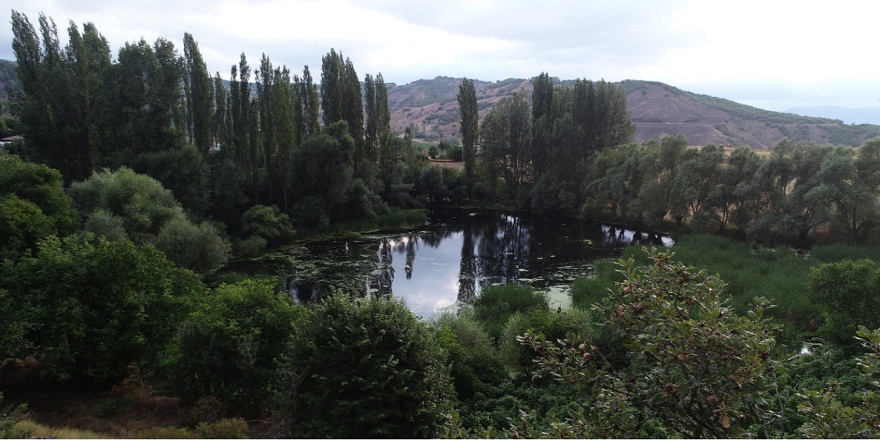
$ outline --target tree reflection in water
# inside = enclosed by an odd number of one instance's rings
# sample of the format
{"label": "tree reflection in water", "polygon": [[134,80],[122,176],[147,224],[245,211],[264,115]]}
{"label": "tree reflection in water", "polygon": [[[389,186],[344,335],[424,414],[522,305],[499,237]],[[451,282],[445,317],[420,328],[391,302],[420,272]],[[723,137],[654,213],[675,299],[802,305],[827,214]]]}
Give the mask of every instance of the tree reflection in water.
{"label": "tree reflection in water", "polygon": [[[568,219],[543,216],[520,216],[491,211],[474,212],[451,211],[431,214],[429,223],[419,231],[371,237],[341,243],[337,240],[311,244],[309,254],[298,256],[309,270],[299,270],[291,278],[291,293],[307,301],[335,291],[364,295],[371,294],[379,296],[392,295],[401,298],[416,312],[427,318],[446,307],[470,303],[487,286],[498,283],[526,283],[542,289],[558,286],[569,286],[575,277],[589,273],[591,262],[597,259],[618,256],[623,245],[671,245],[673,241],[664,235]],[[402,271],[406,277],[395,277]]]}

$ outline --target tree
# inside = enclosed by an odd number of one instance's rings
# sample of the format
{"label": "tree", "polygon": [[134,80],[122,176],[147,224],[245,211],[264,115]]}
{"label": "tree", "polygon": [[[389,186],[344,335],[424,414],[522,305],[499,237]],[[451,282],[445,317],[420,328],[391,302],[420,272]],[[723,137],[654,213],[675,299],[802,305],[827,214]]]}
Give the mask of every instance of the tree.
{"label": "tree", "polygon": [[64,192],[62,186],[62,176],[58,171],[41,164],[28,163],[17,156],[0,153],[0,220],[0,254],[4,257],[16,257],[27,249],[35,249],[38,241],[51,235],[65,235],[74,231],[77,226],[76,214],[72,207],[72,201]]}
{"label": "tree", "polygon": [[138,174],[126,167],[114,172],[107,170],[97,172],[88,180],[71,185],[69,192],[80,211],[80,216],[86,224],[95,222],[94,216],[100,216],[104,222],[110,217],[117,219],[111,221],[123,224],[125,235],[138,244],[149,243],[156,245],[173,261],[202,274],[210,273],[225,264],[229,256],[229,245],[216,228],[206,223],[197,226],[185,217],[181,206],[170,191],[166,190],[158,181],[146,175]]}
{"label": "tree", "polygon": [[553,145],[552,139],[554,122],[553,105],[554,88],[548,73],[543,72],[538,76],[532,79],[533,86],[532,99],[532,135],[531,142],[532,160],[537,180],[551,168],[550,156]]}
{"label": "tree", "polygon": [[199,274],[208,274],[212,273],[225,265],[231,254],[231,247],[214,226],[207,222],[196,225],[185,218],[179,217],[165,222],[152,243],[172,261],[180,267],[189,269]]}
{"label": "tree", "polygon": [[131,363],[135,363],[150,371],[157,367],[158,355],[170,340],[177,323],[186,315],[191,300],[202,292],[203,287],[196,276],[189,271],[176,268],[159,252],[150,246],[138,246],[126,241],[110,242],[87,234],[83,236],[73,235],[63,239],[51,237],[41,242],[36,253],[14,262],[8,262],[0,268],[0,288],[8,291],[29,323],[26,338],[34,348],[41,365],[41,374],[49,380],[76,383],[83,380],[97,385],[109,385],[125,376]]}
{"label": "tree", "polygon": [[183,42],[186,66],[187,92],[187,99],[188,115],[187,124],[190,140],[202,155],[207,155],[213,145],[212,130],[212,117],[214,102],[214,92],[210,74],[198,48],[198,45],[190,33],[185,33]]}
{"label": "tree", "polygon": [[493,180],[503,176],[509,197],[516,201],[529,173],[528,143],[529,133],[529,107],[524,95],[520,93],[516,93],[510,97],[502,98],[484,119],[480,132],[482,135],[483,161],[490,184],[494,184]]}
{"label": "tree", "polygon": [[469,192],[473,192],[473,187],[476,181],[476,151],[479,135],[479,111],[477,103],[476,92],[473,82],[465,77],[459,85],[459,91],[457,97],[460,109],[461,123],[462,144],[465,174]]}
{"label": "tree", "polygon": [[452,428],[453,393],[442,352],[424,323],[417,319],[402,302],[392,299],[373,298],[355,299],[341,293],[326,298],[313,308],[304,322],[296,328],[280,367],[285,380],[279,387],[285,416],[291,423],[292,434],[314,437],[347,438],[368,438],[373,437],[408,438],[441,437]]}
{"label": "tree", "polygon": [[855,261],[847,260],[841,262],[825,264],[811,269],[809,282],[810,288],[808,295],[812,301],[825,307],[824,322],[820,331],[825,338],[852,353],[857,347],[852,336],[861,325],[872,328],[880,327],[880,271],[872,260],[861,260]]}
{"label": "tree", "polygon": [[255,415],[270,401],[277,360],[287,345],[295,328],[305,317],[306,309],[296,305],[289,296],[277,292],[272,282],[248,280],[239,283],[221,285],[209,296],[180,325],[176,336],[169,348],[167,370],[176,392],[186,400],[192,402],[204,397],[216,397],[236,413]]}
{"label": "tree", "polygon": [[643,424],[650,418],[657,418],[672,435],[698,438],[740,436],[747,427],[763,420],[770,414],[765,397],[769,389],[770,354],[774,346],[773,328],[763,315],[768,305],[760,301],[746,316],[737,316],[727,304],[724,282],[715,277],[672,261],[672,254],[654,251],[649,266],[636,267],[633,260],[619,261],[625,279],[596,308],[603,315],[599,323],[611,334],[612,345],[621,344],[628,350],[623,364],[613,365],[608,356],[613,348],[594,339],[566,340],[558,343],[528,334],[522,339],[541,353],[540,364],[562,382],[578,387],[584,395],[583,410],[558,431],[579,437],[640,437]]}

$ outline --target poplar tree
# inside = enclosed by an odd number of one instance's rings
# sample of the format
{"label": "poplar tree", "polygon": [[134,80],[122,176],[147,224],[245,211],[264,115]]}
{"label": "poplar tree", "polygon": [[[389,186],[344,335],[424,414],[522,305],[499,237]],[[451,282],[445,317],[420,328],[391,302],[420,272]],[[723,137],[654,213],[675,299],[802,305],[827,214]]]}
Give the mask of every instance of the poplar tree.
{"label": "poplar tree", "polygon": [[183,42],[186,65],[186,77],[189,86],[187,93],[188,116],[187,121],[188,131],[191,141],[205,157],[212,146],[212,111],[214,96],[210,74],[198,48],[198,45],[190,33],[185,33]]}
{"label": "poplar tree", "polygon": [[464,163],[464,170],[469,192],[472,192],[476,177],[475,163],[476,159],[476,146],[479,134],[479,112],[475,88],[472,80],[464,78],[459,86],[459,92],[457,97],[460,108],[461,120],[462,148]]}

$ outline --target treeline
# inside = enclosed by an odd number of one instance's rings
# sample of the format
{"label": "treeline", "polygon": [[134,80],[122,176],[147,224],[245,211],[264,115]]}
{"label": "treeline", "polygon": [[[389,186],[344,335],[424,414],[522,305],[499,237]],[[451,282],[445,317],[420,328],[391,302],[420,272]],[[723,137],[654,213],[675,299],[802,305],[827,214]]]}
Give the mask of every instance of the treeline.
{"label": "treeline", "polygon": [[[765,156],[748,147],[733,148],[710,145],[699,148],[689,147],[686,138],[674,136],[641,144],[632,143],[633,130],[621,90],[605,82],[576,81],[574,87],[552,86],[546,74],[535,78],[531,106],[523,94],[504,99],[486,115],[479,130],[479,142],[481,179],[474,187],[474,195],[506,198],[521,208],[581,215],[585,218],[621,222],[650,228],[686,226],[695,231],[718,233],[767,244],[786,243],[806,245],[820,238],[865,242],[873,239],[880,194],[880,138],[869,139],[859,148],[815,144],[803,141],[785,140],[774,146]],[[471,117],[462,109],[463,121]],[[461,89],[470,87],[465,79]]]}
{"label": "treeline", "polygon": [[16,114],[22,122],[25,141],[12,149],[15,153],[60,171],[67,185],[84,180],[101,170],[125,167],[154,178],[171,191],[191,219],[220,221],[233,233],[241,232],[243,214],[254,206],[274,206],[300,227],[326,228],[336,222],[354,219],[374,219],[389,212],[389,207],[420,207],[419,187],[426,161],[414,148],[410,134],[391,133],[386,88],[382,75],[365,75],[362,83],[351,61],[333,49],[322,59],[320,96],[308,66],[297,76],[285,66],[275,67],[264,53],[258,66],[251,66],[243,53],[239,64],[231,66],[228,87],[217,72],[211,77],[192,35],[184,34],[183,55],[165,38],[124,44],[114,59],[108,43],[91,22],[80,28],[72,22],[67,30],[68,45],[61,47],[55,22],[41,14],[36,29],[24,14],[13,11],[12,21],[17,68],[23,91],[16,101]]}

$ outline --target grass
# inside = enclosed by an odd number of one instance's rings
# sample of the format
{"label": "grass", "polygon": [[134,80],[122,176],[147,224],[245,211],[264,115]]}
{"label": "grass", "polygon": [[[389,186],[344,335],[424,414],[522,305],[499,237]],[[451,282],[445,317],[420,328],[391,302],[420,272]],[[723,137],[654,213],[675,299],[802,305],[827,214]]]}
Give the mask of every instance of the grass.
{"label": "grass", "polygon": [[50,427],[36,422],[29,419],[25,419],[18,422],[7,432],[8,438],[51,438],[74,439],[111,438],[103,436],[91,431],[67,428]]}
{"label": "grass", "polygon": [[[782,324],[782,331],[778,338],[780,344],[792,347],[799,347],[803,339],[814,335],[822,323],[822,307],[811,302],[808,297],[811,268],[825,263],[866,258],[880,262],[880,248],[840,244],[814,247],[808,256],[799,256],[791,247],[764,248],[718,236],[708,235],[684,235],[678,239],[672,250],[675,255],[674,260],[718,276],[727,283],[727,291],[730,295],[731,304],[738,313],[743,314],[751,307],[754,298],[764,296],[776,306],[769,312],[776,322]],[[602,298],[609,288],[614,288],[615,282],[623,279],[616,271],[616,263],[610,260],[601,260],[596,263],[596,274],[592,277],[577,279],[572,286],[572,298],[576,307],[586,308]],[[648,256],[640,247],[629,247],[624,250],[622,258],[633,258],[642,263],[648,263]]]}
{"label": "grass", "polygon": [[483,290],[474,302],[473,306],[476,319],[484,324],[488,333],[494,340],[498,340],[511,316],[518,312],[525,314],[533,310],[548,310],[548,299],[543,293],[535,291],[531,286],[509,284],[503,285],[491,286]]}

